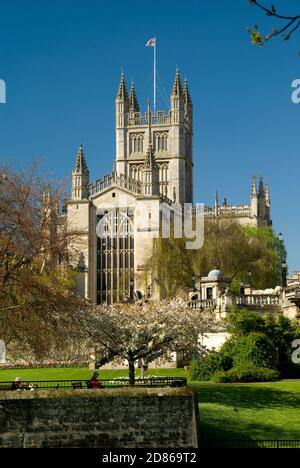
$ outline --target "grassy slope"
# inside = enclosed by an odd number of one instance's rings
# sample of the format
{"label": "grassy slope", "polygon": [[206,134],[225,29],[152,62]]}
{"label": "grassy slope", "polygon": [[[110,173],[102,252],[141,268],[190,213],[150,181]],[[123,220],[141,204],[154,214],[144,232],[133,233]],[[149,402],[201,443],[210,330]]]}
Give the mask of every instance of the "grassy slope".
{"label": "grassy slope", "polygon": [[[200,406],[200,430],[203,438],[208,439],[287,439],[300,440],[300,380],[287,380],[274,383],[246,384],[214,384],[192,382],[198,391]],[[0,370],[0,381],[12,381],[16,376],[20,376],[23,380],[88,379],[92,373],[89,369],[34,369],[32,370]],[[151,369],[151,375],[178,376],[187,376],[183,370],[175,369]],[[128,377],[128,373],[124,370],[118,371],[100,371],[100,378]]]}
{"label": "grassy slope", "polygon": [[225,384],[221,385],[215,384],[197,384],[200,406],[200,418],[201,422],[200,429],[202,437],[206,439],[264,439],[268,440],[283,439],[300,440],[300,380],[287,380],[274,383],[256,384]]}

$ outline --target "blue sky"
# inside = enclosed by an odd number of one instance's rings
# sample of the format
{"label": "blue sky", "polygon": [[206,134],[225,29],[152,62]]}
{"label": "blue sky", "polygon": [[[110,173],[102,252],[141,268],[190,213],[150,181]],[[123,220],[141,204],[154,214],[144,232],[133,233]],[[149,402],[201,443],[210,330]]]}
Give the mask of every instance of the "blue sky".
{"label": "blue sky", "polygon": [[[221,200],[226,196],[230,203],[249,203],[252,174],[263,175],[270,185],[272,201],[272,214],[275,230],[284,232],[289,255],[289,270],[300,270],[299,234],[300,230],[299,202],[299,136],[300,106],[291,103],[291,82],[300,77],[299,38],[286,42],[277,40],[260,49],[251,45],[245,28],[257,22],[265,33],[272,28],[271,20],[249,5],[246,0],[187,0],[183,2],[172,0],[145,2],[134,0],[119,1],[80,0],[0,0],[0,78],[5,80],[7,87],[7,103],[0,106],[0,163],[10,161],[22,166],[41,154],[44,158],[43,167],[45,172],[55,179],[65,178],[70,174],[79,144],[83,142],[92,180],[110,172],[115,155],[114,104],[121,68],[124,68],[128,84],[133,77],[141,108],[146,109],[147,98],[152,96],[152,49],[144,47],[147,40],[156,35],[158,40],[158,72],[166,92],[170,94],[177,63],[183,77],[187,75],[194,104],[195,201],[212,204],[215,190],[219,190]],[[278,0],[277,5],[286,11],[299,13],[300,6],[297,0]],[[163,100],[159,98],[158,107],[167,108]]]}

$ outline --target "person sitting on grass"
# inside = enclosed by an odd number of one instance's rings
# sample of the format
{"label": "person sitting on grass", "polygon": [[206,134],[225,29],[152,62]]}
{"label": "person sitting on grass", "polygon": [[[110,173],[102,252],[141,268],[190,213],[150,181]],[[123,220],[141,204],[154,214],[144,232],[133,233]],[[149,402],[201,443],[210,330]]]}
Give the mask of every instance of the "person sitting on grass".
{"label": "person sitting on grass", "polygon": [[21,379],[20,377],[16,377],[14,382],[12,382],[10,389],[10,390],[14,391],[18,391],[22,390],[22,384]]}
{"label": "person sitting on grass", "polygon": [[99,388],[101,387],[101,383],[99,379],[98,380],[99,374],[98,372],[94,372],[93,376],[92,377],[87,383],[88,388],[93,389]]}

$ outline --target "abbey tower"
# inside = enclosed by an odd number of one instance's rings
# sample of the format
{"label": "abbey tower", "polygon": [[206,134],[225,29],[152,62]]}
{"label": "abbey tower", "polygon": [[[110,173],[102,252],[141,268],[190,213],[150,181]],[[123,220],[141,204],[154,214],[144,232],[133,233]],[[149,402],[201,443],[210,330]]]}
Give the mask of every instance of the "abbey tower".
{"label": "abbey tower", "polygon": [[[169,110],[152,112],[149,102],[145,112],[141,112],[133,82],[129,93],[122,73],[116,99],[116,157],[112,172],[92,183],[82,144],[79,149],[72,174],[72,195],[67,204],[66,218],[68,227],[80,230],[80,238],[69,248],[74,250],[73,264],[80,272],[79,292],[93,303],[124,301],[132,298],[134,293],[160,295],[153,286],[153,278],[143,276],[144,266],[152,251],[153,239],[147,238],[148,220],[151,219],[152,226],[159,234],[160,226],[160,207],[163,202],[171,207],[193,202],[193,106],[187,80],[182,85],[178,68],[177,68],[171,93]],[[204,206],[205,220],[216,220],[220,218],[229,217],[244,225],[265,226],[271,225],[271,205],[269,187],[264,185],[261,177],[258,189],[255,176],[252,181],[250,205],[229,205],[226,199],[220,205],[217,193],[213,207]]]}
{"label": "abbey tower", "polygon": [[159,177],[160,193],[172,200],[181,203],[193,203],[193,148],[192,144],[193,128],[193,107],[187,81],[182,86],[178,69],[177,69],[170,100],[170,108],[169,112],[159,111],[151,115],[151,131],[148,124],[150,119],[149,111],[143,114],[140,110],[133,82],[128,96],[124,75],[122,75],[116,101],[116,172],[142,183],[142,170],[148,147],[149,136],[152,142],[153,150],[159,170]]}

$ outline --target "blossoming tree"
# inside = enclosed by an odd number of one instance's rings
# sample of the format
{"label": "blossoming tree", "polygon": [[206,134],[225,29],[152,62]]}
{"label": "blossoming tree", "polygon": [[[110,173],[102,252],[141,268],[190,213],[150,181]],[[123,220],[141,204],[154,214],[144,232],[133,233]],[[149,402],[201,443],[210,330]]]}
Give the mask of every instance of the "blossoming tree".
{"label": "blossoming tree", "polygon": [[220,322],[217,322],[213,311],[203,311],[190,309],[185,301],[181,300],[172,301],[150,302],[141,306],[136,304],[115,304],[110,306],[102,305],[81,313],[80,320],[83,334],[89,341],[92,347],[98,351],[101,356],[100,366],[117,357],[128,361],[130,383],[134,384],[134,372],[135,362],[139,360],[142,362],[142,369],[147,367],[150,362],[159,357],[168,357],[172,351],[179,351],[191,355],[196,354],[200,351],[199,336],[208,332],[217,331],[221,326]]}

